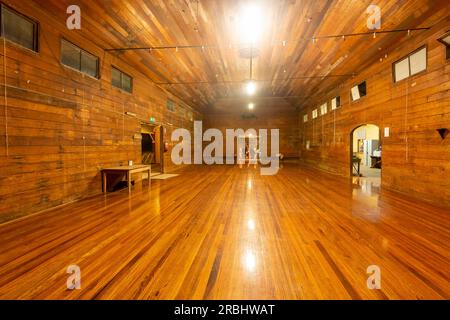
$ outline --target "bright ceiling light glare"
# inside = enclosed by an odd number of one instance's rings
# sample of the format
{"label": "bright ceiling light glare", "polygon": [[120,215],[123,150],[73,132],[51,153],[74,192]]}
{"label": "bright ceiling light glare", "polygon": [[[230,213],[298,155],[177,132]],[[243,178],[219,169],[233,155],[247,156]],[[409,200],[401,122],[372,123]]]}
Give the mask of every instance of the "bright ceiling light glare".
{"label": "bright ceiling light glare", "polygon": [[261,8],[255,5],[248,5],[241,8],[241,12],[239,18],[239,27],[238,31],[242,42],[249,44],[255,44],[260,39],[262,32],[262,25],[263,20]]}
{"label": "bright ceiling light glare", "polygon": [[246,93],[251,96],[252,95],[254,95],[256,91],[256,84],[254,82],[250,81],[246,84]]}
{"label": "bright ceiling light glare", "polygon": [[248,105],[248,109],[251,110],[255,109],[254,108],[254,103],[249,103]]}

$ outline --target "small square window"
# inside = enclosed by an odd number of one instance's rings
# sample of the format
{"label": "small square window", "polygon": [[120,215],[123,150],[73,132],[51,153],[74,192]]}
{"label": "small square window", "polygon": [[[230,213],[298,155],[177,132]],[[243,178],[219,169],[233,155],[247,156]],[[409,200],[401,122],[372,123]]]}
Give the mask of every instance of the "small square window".
{"label": "small square window", "polygon": [[305,124],[308,120],[308,114],[305,114],[303,117],[303,121]]}
{"label": "small square window", "polygon": [[315,108],[312,112],[312,119],[316,119],[318,116],[318,110],[316,109]]}
{"label": "small square window", "polygon": [[409,59],[410,58],[406,58],[398,62],[394,65],[395,77],[395,81],[397,82],[407,78],[410,76]]}
{"label": "small square window", "polygon": [[394,83],[405,79],[411,76],[419,73],[427,69],[427,47],[422,48],[417,50],[393,64],[393,69]]}
{"label": "small square window", "polygon": [[77,70],[81,70],[81,59],[80,61],[81,52],[80,48],[77,47],[66,41],[62,41],[61,52],[61,61],[64,65],[68,66]]}
{"label": "small square window", "polygon": [[440,42],[444,45],[445,45],[446,49],[446,58],[447,60],[450,59],[450,31],[446,31],[448,32],[446,33],[440,38],[437,40]]}
{"label": "small square window", "polygon": [[173,100],[167,99],[166,103],[166,107],[168,111],[175,112],[175,102]]}
{"label": "small square window", "polygon": [[111,81],[113,86],[119,88],[121,88],[121,72],[115,68],[112,68],[112,77]]}
{"label": "small square window", "polygon": [[98,76],[97,71],[98,73],[98,58],[82,50],[81,55],[81,69],[80,71],[93,77],[97,77]]}
{"label": "small square window", "polygon": [[124,91],[131,92],[132,90],[132,78],[129,76],[125,74],[122,74],[122,87]]}
{"label": "small square window", "polygon": [[414,75],[422,71],[426,70],[427,56],[426,48],[424,48],[414,53],[409,57],[410,63],[410,65],[411,75]]}
{"label": "small square window", "polygon": [[0,21],[1,25],[1,36],[21,46],[36,52],[38,51],[38,24],[32,20],[9,8],[2,4],[1,5],[1,17]]}
{"label": "small square window", "polygon": [[366,96],[367,92],[366,86],[366,82],[364,81],[351,89],[351,93],[352,101],[354,101],[358,100],[363,97]]}
{"label": "small square window", "polygon": [[323,115],[327,114],[328,110],[327,103],[323,103],[325,104],[321,105],[320,109],[321,111],[321,115]]}
{"label": "small square window", "polygon": [[340,96],[338,96],[334,98],[331,101],[331,109],[334,110],[335,110],[340,107]]}
{"label": "small square window", "polygon": [[114,67],[112,67],[112,81],[111,81],[113,86],[130,93],[132,92],[132,77],[126,74],[118,69]]}
{"label": "small square window", "polygon": [[61,63],[69,67],[88,75],[93,77],[98,78],[99,61],[98,57],[95,56],[67,41],[62,38],[61,47]]}

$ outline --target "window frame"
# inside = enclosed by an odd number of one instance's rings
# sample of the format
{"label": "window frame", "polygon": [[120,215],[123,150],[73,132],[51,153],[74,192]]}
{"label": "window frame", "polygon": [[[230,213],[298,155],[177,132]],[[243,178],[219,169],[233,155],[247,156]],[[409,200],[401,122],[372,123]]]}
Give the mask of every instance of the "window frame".
{"label": "window frame", "polygon": [[[412,77],[414,77],[423,73],[427,71],[428,69],[428,45],[425,45],[421,46],[415,50],[404,56],[392,63],[392,79],[394,84],[399,83]],[[426,50],[425,55],[425,69],[417,73],[413,74],[411,74],[411,68],[410,57],[424,49]],[[407,58],[408,62],[408,66],[409,76],[403,79],[396,81],[396,77],[395,66],[399,63]]]}
{"label": "window frame", "polygon": [[[320,105],[320,115],[323,116],[327,114],[329,110],[328,109],[328,101]],[[325,111],[325,112],[322,111],[326,110]]]}
{"label": "window frame", "polygon": [[[33,53],[40,53],[40,22],[22,13],[7,5],[0,1],[0,38],[1,38],[10,43],[23,49]],[[14,14],[33,24],[34,28],[33,29],[33,48],[31,49],[22,45],[22,44],[16,42],[7,38],[4,34],[3,22],[2,17],[4,8],[5,8]]]}
{"label": "window frame", "polygon": [[166,103],[166,110],[168,110],[170,112],[175,113],[176,110],[175,101],[169,98],[167,98]]}
{"label": "window frame", "polygon": [[[132,94],[133,92],[134,84],[134,80],[132,76],[127,73],[123,72],[122,70],[117,67],[113,65],[111,65],[111,85],[115,88],[120,90],[126,93]],[[120,87],[117,86],[113,84],[112,78],[112,74],[113,70],[115,70],[119,72],[120,76]],[[124,75],[130,78],[130,91],[124,89],[123,82],[123,77]]]}
{"label": "window frame", "polygon": [[446,61],[449,62],[450,60],[450,44],[444,41],[445,38],[450,37],[450,30],[448,31],[437,40],[445,46],[445,51]]}
{"label": "window frame", "polygon": [[[100,80],[100,58],[97,56],[79,46],[63,37],[61,37],[60,40],[60,64],[65,67],[84,75],[89,77],[93,79]],[[80,69],[75,68],[64,63],[63,62],[63,54],[62,50],[63,42],[66,42],[80,50]],[[93,76],[86,72],[82,71],[81,59],[83,52],[84,52],[91,56],[96,58],[96,76]]]}
{"label": "window frame", "polygon": [[[367,96],[367,81],[365,80],[351,87],[350,92],[350,99],[351,103],[355,103],[361,100],[365,97]],[[358,87],[359,97],[360,95],[359,99],[354,100],[353,97],[352,90],[354,87]],[[363,95],[361,95],[360,86],[363,84],[365,84],[365,94]]]}
{"label": "window frame", "polygon": [[[334,111],[338,109],[342,106],[341,103],[341,99],[340,95],[338,95],[334,97],[330,100],[331,110],[332,111]],[[333,100],[336,99],[336,106],[337,107],[333,108]]]}

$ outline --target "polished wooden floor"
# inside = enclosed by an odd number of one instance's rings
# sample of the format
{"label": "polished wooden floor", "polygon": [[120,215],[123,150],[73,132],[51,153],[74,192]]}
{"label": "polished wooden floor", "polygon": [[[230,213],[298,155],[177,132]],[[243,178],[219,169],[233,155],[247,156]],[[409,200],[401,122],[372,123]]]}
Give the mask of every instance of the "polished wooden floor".
{"label": "polished wooden floor", "polygon": [[[353,181],[306,169],[294,164],[285,164],[276,176],[260,176],[259,169],[233,166],[193,166],[182,172],[180,176],[166,180],[153,180],[150,190],[137,184],[130,196],[126,190],[85,200],[0,226],[0,298],[7,299],[432,299],[448,299],[450,295],[450,210],[435,207],[388,192],[381,192],[374,181],[361,179]],[[66,290],[67,268],[71,263],[81,267],[81,290]],[[381,269],[381,290],[368,290],[366,268],[377,264]]]}

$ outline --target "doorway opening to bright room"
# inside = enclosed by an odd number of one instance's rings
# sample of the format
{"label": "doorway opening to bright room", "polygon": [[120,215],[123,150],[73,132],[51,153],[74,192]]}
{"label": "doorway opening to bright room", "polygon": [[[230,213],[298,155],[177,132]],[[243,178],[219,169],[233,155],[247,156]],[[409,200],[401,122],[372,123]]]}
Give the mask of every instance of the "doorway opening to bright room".
{"label": "doorway opening to bright room", "polygon": [[351,165],[351,175],[361,177],[376,178],[381,179],[382,160],[382,150],[380,130],[378,126],[371,124],[364,124],[353,129],[350,135]]}

